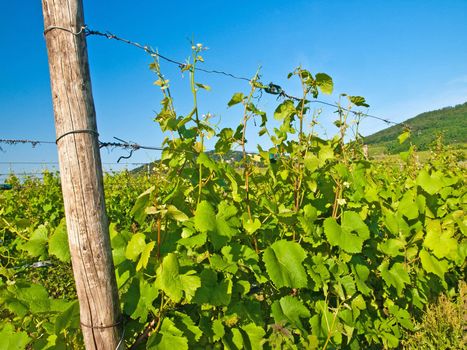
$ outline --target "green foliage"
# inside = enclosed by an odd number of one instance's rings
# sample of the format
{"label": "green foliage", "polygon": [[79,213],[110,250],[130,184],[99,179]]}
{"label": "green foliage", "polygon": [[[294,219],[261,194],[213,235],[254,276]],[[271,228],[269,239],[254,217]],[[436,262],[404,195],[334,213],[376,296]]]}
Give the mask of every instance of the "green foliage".
{"label": "green foliage", "polygon": [[[190,78],[194,106],[186,116],[176,113],[168,81],[161,72],[157,61],[151,65],[163,96],[160,110],[155,119],[167,134],[161,159],[144,172],[114,174],[105,177],[106,198],[115,270],[125,322],[125,345],[151,349],[356,349],[398,348],[405,336],[416,330],[426,306],[442,292],[451,292],[465,275],[467,250],[465,213],[466,191],[464,170],[455,159],[438,151],[422,168],[413,161],[414,151],[408,151],[400,168],[366,160],[358,142],[343,142],[350,128],[345,111],[338,111],[338,136],[328,140],[318,139],[306,125],[316,123],[318,116],[311,110],[313,98],[333,90],[333,80],[323,72],[314,75],[300,67],[289,75],[299,79],[303,92],[303,100],[284,99],[275,110],[272,120],[253,103],[256,91],[263,86],[256,75],[252,80],[250,92],[234,94],[228,105],[241,111],[238,128],[217,130],[197,104],[199,95],[209,88],[195,80],[196,65],[201,62],[202,45],[193,45],[194,54],[183,70]],[[48,174],[43,181],[30,181],[0,193],[0,255],[0,333],[11,340],[3,347],[71,348],[80,346],[78,307],[72,281],[58,177]],[[246,128],[256,124],[258,135],[269,136],[272,146],[266,150],[259,146],[257,155],[245,152]],[[344,95],[352,108],[368,105],[363,97]],[[215,152],[204,152],[206,138],[215,138]],[[33,267],[38,260],[51,262],[47,267]],[[232,153],[237,146],[241,151]]]}
{"label": "green foliage", "polygon": [[[12,191],[3,191],[0,195],[0,312],[2,318],[0,325],[0,349],[22,349],[26,347],[36,349],[50,349],[79,348],[82,342],[79,321],[79,310],[72,273],[59,179],[57,175],[45,172],[41,180],[34,178],[29,178],[22,182],[13,176],[6,180],[14,185]],[[146,178],[131,176],[127,173],[106,177],[106,189],[112,189],[114,184],[123,182],[136,184],[138,189],[130,188],[131,192],[124,186],[113,188],[113,192],[106,197],[111,221],[120,223],[122,228],[130,229],[133,224],[131,217],[121,216],[125,209],[129,213],[135,201],[135,193],[142,192],[147,185]]]}

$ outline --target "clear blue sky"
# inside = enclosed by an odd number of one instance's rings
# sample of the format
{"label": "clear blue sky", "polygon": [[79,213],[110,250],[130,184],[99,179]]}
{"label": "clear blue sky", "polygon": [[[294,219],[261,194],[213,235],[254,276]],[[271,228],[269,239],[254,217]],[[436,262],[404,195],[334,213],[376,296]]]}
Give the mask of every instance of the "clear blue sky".
{"label": "clear blue sky", "polygon": [[[299,85],[286,79],[287,74],[300,64],[314,73],[324,72],[334,77],[335,93],[324,100],[335,103],[340,92],[364,96],[370,105],[369,113],[396,121],[402,121],[422,112],[467,101],[467,0],[383,0],[241,1],[84,1],[86,23],[91,29],[109,31],[126,38],[150,45],[169,57],[182,61],[190,55],[190,39],[208,46],[205,67],[223,70],[249,77],[262,65],[263,83],[276,82],[292,93],[299,94]],[[1,4],[0,107],[0,138],[55,140],[47,58],[40,1],[19,2],[2,0]],[[94,96],[101,141],[112,140],[113,136],[147,145],[160,145],[163,137],[153,119],[155,110],[159,109],[160,93],[152,83],[155,78],[148,68],[151,58],[135,48],[102,38],[92,36],[87,39]],[[201,113],[211,112],[221,118],[221,126],[235,126],[240,119],[240,110],[228,109],[226,104],[234,92],[248,90],[247,83],[199,73],[198,80],[212,86],[212,91],[201,95]],[[56,149],[53,145],[23,146],[1,145],[0,162],[39,161],[56,161]],[[182,78],[176,68],[163,63],[163,69],[170,80],[180,114],[191,109],[187,77]],[[157,157],[156,153],[138,150],[130,161],[147,163]],[[325,110],[321,120],[323,129],[331,136],[335,131],[332,126],[332,110]],[[362,129],[364,135],[386,127],[384,123],[367,119]],[[102,150],[103,162],[114,162],[126,152]],[[263,96],[260,107],[271,113],[277,102],[273,96]],[[12,169],[16,172],[42,168],[38,166],[13,165]],[[0,163],[0,173],[9,172],[10,165]],[[254,150],[255,140],[251,134],[249,148]]]}

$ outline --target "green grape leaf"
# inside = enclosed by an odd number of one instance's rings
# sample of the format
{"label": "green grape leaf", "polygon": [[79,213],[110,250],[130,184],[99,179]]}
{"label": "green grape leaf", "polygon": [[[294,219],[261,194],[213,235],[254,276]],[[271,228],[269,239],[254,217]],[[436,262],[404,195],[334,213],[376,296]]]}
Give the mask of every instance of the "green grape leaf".
{"label": "green grape leaf", "polygon": [[216,215],[212,206],[206,201],[202,201],[197,208],[194,221],[196,229],[201,232],[207,232],[215,249],[217,250],[223,247],[235,235],[239,232],[238,227],[240,226],[240,222],[236,217],[237,210],[235,206],[231,205],[224,201],[218,204],[218,213]]}
{"label": "green grape leaf", "polygon": [[388,344],[384,347],[389,348],[397,348],[399,344],[399,339],[393,334],[386,332],[381,332],[381,334],[383,338],[383,342]]}
{"label": "green grape leaf", "polygon": [[404,248],[406,244],[403,240],[399,239],[388,239],[379,243],[378,244],[378,250],[389,256],[393,257],[400,256],[404,254]]}
{"label": "green grape leaf", "polygon": [[16,350],[25,349],[26,347],[32,340],[25,331],[16,332],[12,324],[6,323],[0,331],[0,348],[3,350]]}
{"label": "green grape leaf", "polygon": [[225,174],[230,181],[231,182],[232,198],[235,202],[240,202],[242,201],[242,197],[238,194],[238,185],[237,181],[233,175],[228,173]]}
{"label": "green grape leaf", "polygon": [[201,282],[200,277],[197,276],[195,271],[190,271],[185,274],[180,275],[180,279],[182,286],[183,290],[185,293],[185,297],[188,302],[190,302],[194,296],[196,292],[201,285]]}
{"label": "green grape leaf", "polygon": [[184,313],[180,312],[175,312],[177,319],[176,325],[180,330],[180,328],[184,331],[184,335],[188,338],[189,343],[198,342],[202,336],[203,332],[195,323],[190,316]]}
{"label": "green grape leaf", "polygon": [[329,243],[333,246],[337,246],[349,253],[361,253],[363,244],[370,236],[369,229],[361,218],[357,212],[347,211],[343,215],[341,224],[340,226],[334,218],[327,218],[324,222],[324,231]]}
{"label": "green grape leaf", "polygon": [[198,165],[202,165],[208,169],[212,171],[216,171],[218,170],[218,166],[214,160],[209,157],[206,153],[200,153],[197,159],[197,163]]}
{"label": "green grape leaf", "polygon": [[162,289],[174,302],[180,302],[183,295],[184,290],[188,302],[194,295],[196,290],[201,286],[201,282],[200,278],[189,273],[180,275],[179,268],[179,263],[177,257],[174,253],[169,253],[163,260],[156,273],[157,276],[155,284],[156,288]]}
{"label": "green grape leaf", "polygon": [[205,269],[200,273],[201,282],[201,286],[197,289],[195,294],[192,300],[192,302],[200,305],[205,304],[213,305],[214,306],[227,305],[230,303],[232,291],[232,282],[229,280],[224,280],[218,281],[218,277],[216,272],[210,269]]}
{"label": "green grape leaf", "polygon": [[60,261],[65,262],[70,262],[71,257],[69,248],[67,231],[66,226],[65,220],[62,220],[55,230],[53,234],[49,238],[49,254],[57,257]]}
{"label": "green grape leaf", "polygon": [[233,141],[233,129],[229,128],[223,128],[217,136],[219,138],[215,145],[215,152],[218,153],[227,153],[231,148]]}
{"label": "green grape leaf", "polygon": [[154,248],[154,247],[156,243],[155,241],[151,241],[150,243],[146,244],[141,254],[141,256],[136,267],[136,271],[138,271],[142,269],[142,268],[146,268],[147,265],[149,261],[150,255],[150,254]]}
{"label": "green grape leaf", "polygon": [[321,163],[318,157],[314,154],[310,152],[306,154],[304,160],[304,164],[305,168],[311,172],[313,172],[316,170],[317,170]]}
{"label": "green grape leaf", "polygon": [[152,187],[147,190],[140,195],[137,199],[130,213],[134,218],[137,223],[141,225],[144,221],[145,220],[147,215],[146,211],[146,207],[150,204],[150,195],[155,189],[154,185]]}
{"label": "green grape leaf", "polygon": [[415,194],[411,191],[407,191],[403,196],[399,203],[398,208],[398,212],[408,218],[406,219],[412,220],[418,218],[419,214],[418,209],[418,207],[416,203],[416,194]]}
{"label": "green grape leaf", "polygon": [[210,258],[211,267],[215,270],[222,272],[228,272],[234,274],[238,271],[238,267],[236,263],[234,262],[229,262],[224,259],[219,255],[215,254],[213,254]]}
{"label": "green grape leaf", "polygon": [[127,291],[122,295],[123,309],[125,313],[129,315],[134,319],[140,319],[142,323],[145,323],[150,312],[156,312],[153,302],[157,298],[159,294],[158,290],[153,283],[149,283],[143,279],[134,278],[131,283]]}
{"label": "green grape leaf", "polygon": [[173,205],[167,205],[167,215],[175,220],[179,222],[183,222],[188,220],[188,216],[184,213],[178,209]]}
{"label": "green grape leaf", "polygon": [[248,324],[240,327],[247,334],[251,348],[251,350],[261,350],[263,349],[264,337],[266,333],[262,327],[258,326],[253,323]]}
{"label": "green grape leaf", "polygon": [[283,296],[278,302],[277,300],[272,304],[271,308],[272,314],[276,324],[283,323],[283,321],[288,321],[294,327],[304,330],[304,328],[300,318],[307,318],[311,317],[310,311],[306,308],[300,300],[291,296]]}
{"label": "green grape leaf", "polygon": [[245,230],[248,234],[252,234],[256,232],[261,226],[261,222],[259,219],[255,218],[253,220],[249,220],[249,219],[243,221],[243,226]]}
{"label": "green grape leaf", "polygon": [[146,345],[146,349],[151,350],[188,350],[188,338],[184,335],[182,331],[176,327],[173,321],[166,317],[163,322],[160,331],[157,333],[153,333],[149,338]]}
{"label": "green grape leaf", "polygon": [[232,335],[232,340],[231,338],[234,347],[231,347],[225,340],[224,343],[225,344],[227,349],[231,348],[236,349],[245,349],[243,337],[241,331],[237,328],[232,328],[231,330],[233,337]]}
{"label": "green grape leaf", "polygon": [[230,107],[239,103],[242,102],[245,97],[243,93],[235,93],[232,97],[230,101],[228,103],[228,107]]}
{"label": "green grape leaf", "polygon": [[264,251],[263,258],[267,272],[273,282],[277,288],[285,287],[298,288],[302,288],[307,286],[307,277],[304,267],[302,263],[306,256],[305,250],[297,243],[284,240],[280,240],[275,242]]}
{"label": "green grape leaf", "polygon": [[408,311],[404,309],[403,309],[398,306],[394,304],[389,304],[387,306],[390,313],[391,314],[395,316],[398,322],[399,323],[405,328],[413,331],[414,330],[414,326],[410,319],[411,317]]}
{"label": "green grape leaf", "polygon": [[404,288],[406,284],[410,284],[410,278],[406,269],[402,263],[394,263],[390,270],[388,267],[390,262],[386,261],[381,264],[379,268],[381,272],[382,277],[388,286],[394,286],[396,289],[399,296],[401,296]]}
{"label": "green grape leaf", "polygon": [[285,100],[284,102],[279,105],[276,109],[274,113],[274,118],[277,120],[281,120],[292,117],[297,112],[295,108],[294,103],[290,100]]}
{"label": "green grape leaf", "polygon": [[6,307],[12,312],[21,317],[24,317],[28,313],[36,314],[53,311],[61,311],[57,309],[64,308],[58,303],[52,304],[47,291],[42,285],[21,282],[17,282],[16,284],[10,287],[11,297],[6,298]]}
{"label": "green grape leaf", "polygon": [[410,136],[411,134],[410,130],[408,130],[404,131],[402,134],[401,133],[398,137],[399,144],[401,144],[405,142]]}
{"label": "green grape leaf", "polygon": [[429,220],[426,225],[426,229],[427,233],[423,244],[425,248],[429,248],[438,259],[447,258],[451,260],[456,260],[458,256],[458,244],[456,239],[452,237],[453,232],[449,230],[443,230],[439,221]]}
{"label": "green grape leaf", "polygon": [[[211,89],[211,87],[205,84],[197,83],[195,83],[197,87],[201,88],[202,89],[206,89],[204,90],[210,91]],[[202,56],[198,56],[199,58]]]}
{"label": "green grape leaf", "polygon": [[369,104],[367,104],[365,98],[361,96],[348,96],[349,99],[351,103],[352,103],[356,106],[369,107]]}
{"label": "green grape leaf", "polygon": [[362,295],[357,295],[351,302],[351,306],[354,312],[356,311],[354,310],[365,310],[367,307],[366,303]]}
{"label": "green grape leaf", "polygon": [[146,247],[145,236],[143,233],[137,233],[132,236],[132,237],[127,246],[125,254],[126,258],[133,261],[136,261],[140,254],[144,251]]}
{"label": "green grape leaf", "polygon": [[178,240],[178,244],[179,244],[186,247],[193,248],[199,247],[203,245],[206,242],[207,238],[207,234],[205,233],[201,233],[188,237],[182,238]]}
{"label": "green grape leaf", "polygon": [[195,214],[194,220],[195,228],[201,232],[214,231],[216,228],[216,216],[213,207],[207,201],[203,201],[198,204]]}
{"label": "green grape leaf", "polygon": [[424,249],[422,249],[419,254],[422,265],[425,271],[436,274],[442,279],[444,279],[444,274],[448,271],[449,265],[447,261],[443,259],[439,260]]}
{"label": "green grape leaf", "polygon": [[31,235],[29,241],[22,245],[22,249],[28,252],[29,255],[33,257],[38,257],[44,255],[46,252],[46,247],[48,240],[48,233],[47,229],[44,225],[40,225]]}
{"label": "green grape leaf", "polygon": [[298,218],[300,225],[304,231],[307,236],[309,236],[313,234],[315,227],[315,222],[317,218],[317,209],[311,205],[309,204],[308,204],[304,206],[303,211],[303,215],[300,215]]}
{"label": "green grape leaf", "polygon": [[335,158],[334,151],[332,145],[327,144],[321,146],[318,153],[319,166],[321,166],[325,165],[327,160],[333,159]]}
{"label": "green grape leaf", "polygon": [[[349,275],[345,275],[347,276],[340,277],[338,280],[344,289],[346,293],[346,296],[349,297],[353,296],[356,292],[356,285],[354,279]],[[344,296],[342,299],[346,299]]]}
{"label": "green grape leaf", "polygon": [[429,194],[432,195],[439,192],[444,186],[444,184],[442,180],[442,175],[438,174],[439,173],[434,173],[431,175],[424,169],[422,169],[419,173],[416,179],[416,182],[418,186],[419,186],[425,191]]}
{"label": "green grape leaf", "polygon": [[79,324],[80,318],[78,301],[74,301],[67,309],[58,315],[55,320],[55,334],[60,334],[63,330],[78,329],[80,325]]}
{"label": "green grape leaf", "polygon": [[228,243],[232,237],[236,235],[239,231],[240,221],[236,217],[237,211],[236,207],[227,203],[223,201],[219,204],[218,209],[218,213],[216,216],[216,230],[209,232],[211,240],[213,245],[216,250],[220,249]]}
{"label": "green grape leaf", "polygon": [[213,340],[216,341],[220,340],[225,334],[225,330],[221,320],[217,319],[213,321],[212,328],[214,334],[213,335]]}
{"label": "green grape leaf", "polygon": [[322,93],[327,94],[332,94],[333,90],[333,82],[332,78],[328,75],[324,73],[317,73],[315,77],[317,86],[319,87]]}

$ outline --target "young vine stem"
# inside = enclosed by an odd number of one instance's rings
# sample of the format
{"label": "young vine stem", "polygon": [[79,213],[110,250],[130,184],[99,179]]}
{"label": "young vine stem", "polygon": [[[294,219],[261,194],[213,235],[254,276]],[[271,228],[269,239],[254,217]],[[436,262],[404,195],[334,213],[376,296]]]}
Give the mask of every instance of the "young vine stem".
{"label": "young vine stem", "polygon": [[324,350],[326,349],[332,335],[333,335],[333,331],[335,323],[341,304],[340,302],[339,302],[335,311],[333,315],[333,319],[330,328],[329,326],[329,322],[328,322],[325,310],[323,310],[328,328],[328,333],[327,338],[323,347],[322,350]]}
{"label": "young vine stem", "polygon": [[[255,83],[258,78],[259,71],[257,71],[252,81],[251,85],[251,89],[247,99],[244,103],[243,127],[242,132],[242,140],[241,142],[243,157],[244,172],[246,197],[245,199],[249,221],[252,222],[253,220],[251,212],[249,194],[249,177],[250,169],[245,146],[246,142],[246,133],[248,120],[250,119],[250,115],[248,113],[248,107],[251,102],[253,95],[257,88]],[[257,253],[259,252],[258,245],[256,237],[253,237],[253,241],[255,249]]]}
{"label": "young vine stem", "polygon": [[298,116],[299,118],[299,133],[298,137],[299,145],[299,153],[297,158],[296,167],[298,173],[298,177],[296,177],[294,185],[294,197],[295,211],[298,212],[300,205],[300,190],[302,181],[303,173],[302,161],[303,155],[302,156],[303,134],[303,128],[305,105],[306,98],[308,92],[305,83],[301,74],[299,74],[300,79],[303,93],[302,99],[300,103],[300,112]]}
{"label": "young vine stem", "polygon": [[339,123],[340,139],[340,141],[339,139],[343,160],[343,161],[346,165],[348,162],[345,141],[345,135],[347,131],[348,126],[347,122],[348,116],[351,111],[351,105],[347,108],[342,108],[341,105],[340,100],[338,104]]}
{"label": "young vine stem", "polygon": [[[309,146],[313,135],[314,134],[310,133],[307,139],[307,145],[303,158],[305,159],[309,151]],[[298,207],[299,209],[300,208],[303,202],[306,192],[307,191],[303,191],[300,197],[300,191],[298,196],[299,202]],[[299,190],[300,190],[302,182],[303,182],[304,174],[303,167],[300,173],[299,181],[298,186]],[[298,209],[296,210],[298,213]]]}
{"label": "young vine stem", "polygon": [[[203,152],[204,144],[204,140],[203,133],[201,132],[199,115],[197,101],[197,91],[195,79],[195,74],[197,58],[198,49],[195,49],[192,56],[193,62],[190,68],[190,84],[193,97],[194,108],[195,116],[195,120],[197,127],[197,131],[200,137],[200,149],[199,153]],[[201,200],[203,183],[203,179],[202,164],[199,164],[199,172],[198,193],[198,197],[197,204],[199,204]]]}
{"label": "young vine stem", "polygon": [[337,180],[333,180],[336,182],[336,186],[337,188],[335,193],[334,204],[333,202],[332,218],[336,219],[338,217],[337,212],[338,214],[339,204],[339,199],[341,199],[342,193],[342,184]]}
{"label": "young vine stem", "polygon": [[21,238],[26,241],[30,241],[28,240],[30,239],[20,233],[17,229],[12,226],[6,219],[2,218],[2,219],[7,226],[8,226],[9,230],[17,235]]}
{"label": "young vine stem", "polygon": [[152,330],[153,333],[157,333],[162,323],[164,309],[168,302],[164,304],[164,294],[162,291],[161,296],[161,305],[157,317],[152,320],[149,323],[144,330],[142,334],[140,334],[133,344],[127,349],[131,350],[135,349],[148,338]]}

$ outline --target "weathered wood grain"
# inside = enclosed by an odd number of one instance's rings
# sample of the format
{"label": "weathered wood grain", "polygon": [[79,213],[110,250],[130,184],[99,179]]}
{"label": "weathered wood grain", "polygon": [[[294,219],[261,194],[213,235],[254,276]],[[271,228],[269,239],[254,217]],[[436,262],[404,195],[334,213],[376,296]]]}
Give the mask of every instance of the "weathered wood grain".
{"label": "weathered wood grain", "polygon": [[[46,42],[48,54],[56,132],[58,140],[57,144],[67,227],[74,275],[80,307],[80,316],[86,349],[116,349],[119,342],[122,329],[116,281],[111,252],[110,242],[103,190],[102,170],[97,133],[95,109],[92,94],[85,34],[81,29],[84,24],[82,0],[42,0]],[[77,130],[91,130],[80,132],[68,133]]]}

